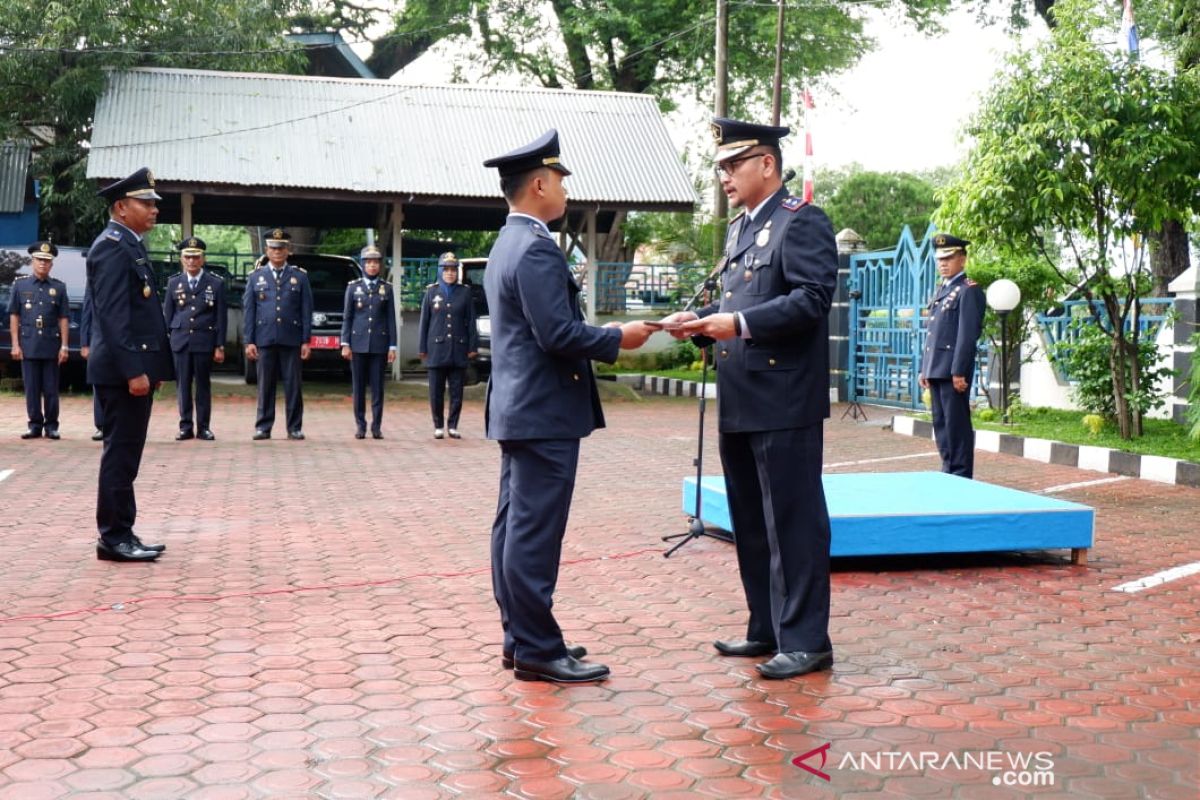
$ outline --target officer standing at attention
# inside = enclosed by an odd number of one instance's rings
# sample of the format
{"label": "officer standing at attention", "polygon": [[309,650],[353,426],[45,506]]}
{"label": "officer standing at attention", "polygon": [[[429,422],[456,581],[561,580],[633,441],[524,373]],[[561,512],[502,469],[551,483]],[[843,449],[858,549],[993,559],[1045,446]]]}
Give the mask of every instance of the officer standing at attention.
{"label": "officer standing at attention", "polygon": [[384,256],[376,246],[368,245],[359,254],[365,276],[349,282],[345,295],[343,321],[340,340],[342,357],[351,361],[353,406],[356,428],[355,439],[364,439],[366,433],[365,400],[366,387],[369,381],[372,400],[371,438],[384,439],[381,428],[386,365],[394,363],[398,351],[393,289],[380,275]]}
{"label": "officer standing at attention", "polygon": [[943,280],[930,303],[926,337],[919,378],[920,387],[929,389],[935,437],[944,472],[969,478],[973,478],[974,433],[971,420],[970,389],[974,373],[977,342],[980,337],[985,309],[985,296],[981,287],[964,273],[969,242],[953,235],[938,233],[933,240],[939,273]]}
{"label": "officer standing at attention", "polygon": [[[180,429],[175,438],[179,441],[195,438],[211,442],[215,437],[210,428],[211,414],[211,372],[213,363],[223,363],[227,320],[224,285],[221,279],[204,270],[206,243],[194,235],[177,244],[183,263],[183,271],[169,279],[163,302],[163,311],[170,337],[177,377],[177,396],[180,418]],[[195,386],[195,420],[193,416],[193,382]]]}
{"label": "officer standing at attention", "polygon": [[550,609],[575,480],[581,438],[605,424],[590,359],[615,362],[619,348],[640,348],[652,331],[640,322],[596,328],[585,323],[579,304],[579,288],[549,230],[548,224],[566,214],[567,198],[562,179],[570,173],[559,157],[558,132],[550,130],[530,144],[483,163],[497,169],[510,213],[490,253],[484,280],[492,324],[493,370],[488,384],[485,420],[488,438],[500,441],[501,456],[499,497],[492,532],[492,579],[504,634],[502,662],[518,679],[573,683],[601,680],[609,675],[607,666],[579,661],[587,652],[581,647],[568,647]]}
{"label": "officer standing at attention", "polygon": [[832,667],[833,653],[828,631],[830,610],[830,525],[822,483],[823,420],[829,416],[828,314],[835,288],[838,260],[833,228],[823,210],[790,195],[783,184],[779,141],[790,129],[716,118],[711,125],[716,142],[715,171],[730,204],[743,210],[729,225],[721,267],[722,293],[718,301],[696,312],[680,312],[666,319],[685,323],[676,336],[694,335],[702,346],[715,340],[719,405],[719,447],[733,526],[739,569],[750,612],[745,640],[714,642],[717,652],[729,656],[775,655],[756,669],[766,678],[782,679]]}
{"label": "officer standing at attention", "polygon": [[[440,279],[428,286],[422,302],[419,327],[419,356],[428,366],[429,393],[434,427],[434,439],[442,439],[445,433],[452,439],[462,438],[457,429],[462,407],[464,379],[469,361],[477,356],[477,335],[474,305],[470,288],[458,283],[459,262],[454,253],[448,251],[439,257]],[[450,389],[450,408],[447,428],[444,398],[447,381]]]}
{"label": "officer standing at attention", "polygon": [[174,376],[168,338],[143,237],[155,224],[158,212],[153,174],[145,167],[97,192],[110,203],[110,222],[88,249],[86,269],[92,309],[87,377],[99,398],[104,443],[100,462],[96,519],[99,533],[96,556],[103,561],[151,561],[158,557],[166,546],[144,544],[133,530],[136,517],[134,486],[145,444],[155,387]]}
{"label": "officer standing at attention", "polygon": [[252,272],[248,278],[243,300],[245,356],[257,364],[258,401],[254,440],[270,439],[275,417],[276,387],[278,378],[281,374],[285,389],[287,436],[293,440],[302,440],[303,402],[302,395],[301,362],[309,358],[313,303],[312,293],[306,273],[301,269],[288,264],[290,234],[276,227],[265,240],[267,263]]}
{"label": "officer standing at attention", "polygon": [[65,283],[49,276],[58,249],[49,241],[37,241],[27,249],[32,257],[32,275],[18,278],[14,281],[8,307],[12,348],[11,359],[21,361],[28,422],[27,431],[21,435],[21,439],[35,439],[43,435],[52,440],[59,440],[59,368],[68,358],[69,304]]}

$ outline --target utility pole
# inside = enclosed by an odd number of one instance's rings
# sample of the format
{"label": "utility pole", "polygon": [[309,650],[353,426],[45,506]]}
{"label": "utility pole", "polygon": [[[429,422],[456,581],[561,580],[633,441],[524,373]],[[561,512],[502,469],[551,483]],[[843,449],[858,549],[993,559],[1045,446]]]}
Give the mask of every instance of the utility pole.
{"label": "utility pole", "polygon": [[783,46],[785,11],[785,5],[784,0],[778,0],[778,10],[776,36],[774,84],[773,88],[772,125],[779,126],[781,117],[783,61]]}
{"label": "utility pole", "polygon": [[[716,89],[715,94],[714,116],[723,117],[728,116],[728,69],[727,58],[728,36],[728,15],[727,0],[717,0],[716,31],[715,76]],[[724,234],[728,211],[727,200],[719,180],[714,181],[714,226],[713,257],[714,263],[718,260],[723,249]]]}

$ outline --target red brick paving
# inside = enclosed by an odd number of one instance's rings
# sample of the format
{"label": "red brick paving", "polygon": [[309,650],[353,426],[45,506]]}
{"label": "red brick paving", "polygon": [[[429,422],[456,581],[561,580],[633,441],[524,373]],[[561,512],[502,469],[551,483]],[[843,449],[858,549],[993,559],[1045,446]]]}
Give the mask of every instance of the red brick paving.
{"label": "red brick paving", "polygon": [[[90,402],[66,398],[62,442],[21,442],[22,400],[0,397],[0,469],[16,470],[0,487],[0,787],[0,800],[42,798],[698,798],[703,797],[1190,798],[1200,794],[1200,575],[1131,595],[1109,591],[1119,583],[1200,558],[1195,521],[1200,491],[1132,479],[1060,494],[1097,508],[1096,544],[1087,567],[1072,567],[1065,552],[842,560],[835,565],[832,633],[838,658],[833,672],[779,683],[759,680],[750,660],[719,658],[709,642],[740,633],[745,615],[731,547],[703,539],[664,561],[658,536],[685,529],[678,498],[695,447],[694,401],[660,398],[607,404],[610,428],[586,440],[555,609],[569,636],[614,670],[605,685],[564,688],[515,681],[499,665],[499,628],[487,570],[488,530],[495,497],[498,448],[482,439],[481,406],[467,403],[462,442],[433,441],[421,402],[390,402],[382,442],[355,440],[347,400],[309,400],[305,442],[251,442],[253,402],[220,399],[213,424],[219,441],[175,443],[171,400],[158,403],[139,487],[140,534],[170,546],[159,564],[123,565],[95,562],[91,549],[98,446],[88,441]],[[977,754],[1051,753],[1054,785],[1021,790],[993,784],[989,769],[838,767],[846,756]],[[932,444],[837,418],[827,428],[827,463],[932,452]],[[979,452],[978,478],[1029,491],[1093,478],[1094,473]],[[793,764],[792,759],[828,742],[830,784]],[[936,457],[882,462],[877,471],[936,469]]]}

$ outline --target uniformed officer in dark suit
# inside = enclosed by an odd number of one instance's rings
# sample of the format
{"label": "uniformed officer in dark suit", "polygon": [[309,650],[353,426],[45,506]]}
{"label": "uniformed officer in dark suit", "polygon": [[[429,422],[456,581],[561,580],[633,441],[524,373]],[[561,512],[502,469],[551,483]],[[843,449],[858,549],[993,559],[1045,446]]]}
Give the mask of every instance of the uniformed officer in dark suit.
{"label": "uniformed officer in dark suit", "polygon": [[578,660],[587,652],[581,647],[567,648],[551,608],[582,438],[605,423],[589,359],[614,362],[620,349],[643,345],[651,331],[639,322],[603,328],[585,325],[578,298],[580,290],[547,226],[566,213],[566,193],[562,179],[570,173],[560,159],[557,132],[552,129],[530,144],[484,163],[497,169],[510,213],[491,251],[484,280],[492,326],[492,372],[488,387],[485,419],[488,437],[499,441],[501,450],[500,490],[492,535],[492,576],[504,634],[503,665],[514,666],[517,679],[577,683],[604,679],[610,673],[607,667]]}
{"label": "uniformed officer in dark suit", "polygon": [[736,656],[776,655],[756,667],[764,677],[779,679],[830,668],[833,656],[828,632],[830,596],[830,525],[822,484],[823,420],[829,416],[828,316],[839,266],[832,224],[821,209],[789,195],[782,182],[779,141],[790,129],[717,118],[713,123],[717,177],[731,204],[743,210],[729,225],[721,265],[721,298],[696,313],[682,312],[667,319],[686,323],[676,336],[697,335],[702,346],[716,339],[720,449],[741,577],[750,613],[745,639],[714,643],[720,654]]}
{"label": "uniformed officer in dark suit", "polygon": [[[84,300],[82,305],[80,323],[80,355],[86,361],[90,355],[90,345],[93,313],[90,286],[85,291]],[[102,428],[103,424],[98,394],[93,389],[93,416],[95,431],[91,437],[92,441],[102,441],[104,436]]]}
{"label": "uniformed officer in dark suit", "polygon": [[87,257],[87,276],[92,308],[87,380],[94,385],[100,404],[104,445],[99,468],[97,514],[99,537],[97,556],[103,561],[148,561],[157,558],[165,546],[144,544],[135,533],[136,505],[133,485],[138,473],[152,408],[153,391],[161,382],[174,377],[168,337],[143,235],[154,226],[158,213],[153,175],[144,167],[132,175],[98,191],[110,204],[110,222],[91,245]]}
{"label": "uniformed officer in dark suit", "polygon": [[[470,360],[476,358],[478,337],[472,293],[469,287],[458,283],[459,261],[453,252],[442,253],[439,259],[441,275],[438,281],[428,285],[422,302],[419,327],[419,358],[427,364],[430,402],[434,426],[434,438],[442,439],[445,433],[452,439],[462,438],[457,429],[461,412],[466,369]],[[445,414],[445,389],[448,382],[450,391],[450,407],[447,425]]]}
{"label": "uniformed officer in dark suit", "polygon": [[353,406],[356,425],[355,439],[364,439],[366,432],[365,403],[366,386],[369,382],[372,400],[372,415],[371,434],[374,439],[384,439],[381,428],[383,410],[385,373],[388,364],[394,363],[397,351],[397,336],[393,287],[381,278],[383,255],[380,249],[370,244],[361,251],[360,260],[365,276],[349,282],[345,295],[343,321],[340,340],[342,357],[351,361]]}
{"label": "uniformed officer in dark suit", "polygon": [[[220,278],[204,270],[206,243],[193,235],[177,244],[183,263],[183,271],[169,279],[163,302],[163,311],[170,337],[177,377],[177,396],[180,418],[180,428],[175,440],[197,439],[208,441],[216,439],[210,428],[211,414],[211,372],[213,363],[223,363],[227,320],[224,284]],[[195,386],[195,414],[193,418],[193,382]]]}
{"label": "uniformed officer in dark suit", "polygon": [[929,388],[935,437],[945,473],[973,478],[974,434],[971,420],[970,389],[974,373],[977,343],[980,338],[985,310],[985,296],[982,288],[964,274],[969,241],[939,232],[933,240],[939,273],[943,279],[929,305],[926,342],[923,350],[919,381],[921,388]]}
{"label": "uniformed officer in dark suit", "polygon": [[267,262],[248,276],[243,300],[245,353],[247,358],[257,361],[258,404],[254,440],[270,439],[275,417],[276,384],[280,374],[284,383],[286,404],[286,421],[289,439],[300,440],[305,438],[302,431],[303,411],[301,362],[309,358],[313,303],[311,288],[305,271],[287,263],[291,236],[278,227],[269,233],[265,241]]}
{"label": "uniformed officer in dark suit", "polygon": [[27,409],[28,427],[21,439],[35,439],[43,435],[52,440],[59,440],[59,369],[68,356],[69,307],[66,286],[63,282],[49,276],[58,249],[49,241],[39,241],[29,246],[33,275],[16,278],[14,282],[8,308],[13,360],[20,360]]}

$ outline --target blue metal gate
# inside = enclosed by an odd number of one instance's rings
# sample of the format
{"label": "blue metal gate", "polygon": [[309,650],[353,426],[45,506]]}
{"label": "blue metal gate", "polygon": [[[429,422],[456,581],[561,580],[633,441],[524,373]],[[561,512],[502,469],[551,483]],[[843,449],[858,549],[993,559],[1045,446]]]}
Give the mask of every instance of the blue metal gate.
{"label": "blue metal gate", "polygon": [[849,394],[851,400],[907,408],[921,407],[921,393],[917,381],[925,333],[922,312],[932,294],[938,277],[931,238],[935,229],[931,225],[919,243],[914,238],[906,225],[894,249],[852,255],[850,259]]}
{"label": "blue metal gate", "polygon": [[[926,318],[923,314],[939,280],[932,238],[936,229],[931,224],[919,242],[915,240],[910,229],[906,225],[895,248],[850,256],[849,397],[853,401],[915,409],[923,407],[918,379],[922,352],[926,335]],[[985,383],[977,377],[972,384],[973,392],[983,396]],[[976,368],[987,350],[981,343]]]}

